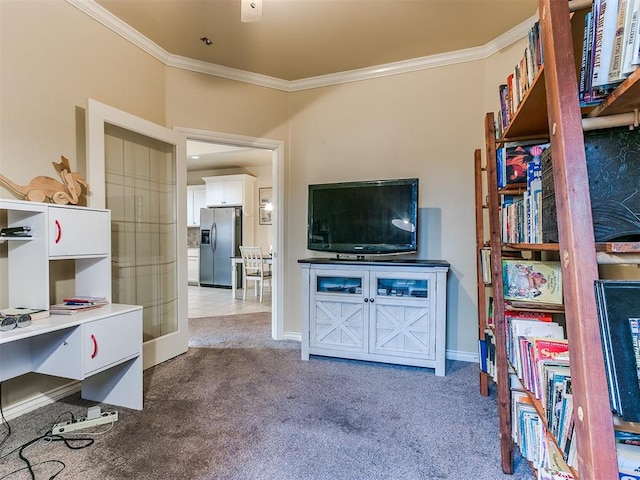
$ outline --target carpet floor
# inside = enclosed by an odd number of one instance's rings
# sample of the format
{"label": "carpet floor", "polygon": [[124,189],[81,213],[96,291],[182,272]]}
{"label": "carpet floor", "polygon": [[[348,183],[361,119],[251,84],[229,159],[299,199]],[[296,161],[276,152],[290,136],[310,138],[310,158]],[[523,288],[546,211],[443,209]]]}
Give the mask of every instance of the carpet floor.
{"label": "carpet floor", "polygon": [[[284,480],[366,480],[495,479],[530,480],[535,478],[527,464],[516,452],[513,475],[503,475],[501,468],[495,394],[487,398],[478,394],[477,365],[448,361],[446,377],[435,377],[433,370],[313,356],[309,362],[301,361],[299,342],[271,340],[269,313],[190,319],[190,348],[187,353],[144,372],[144,409],[140,411],[104,406],[103,410],[117,410],[120,418],[111,429],[96,427],[95,444],[83,449],[70,450],[63,442],[37,442],[25,448],[21,454],[33,463],[34,478],[25,470],[5,476],[26,465],[13,450],[46,432],[66,411],[82,417],[90,403],[74,395],[10,421],[13,433],[0,450],[0,479],[50,479],[64,464],[66,468],[55,478],[75,480],[97,479]],[[81,432],[78,438],[89,437],[88,432]],[[71,446],[83,444],[77,439]]]}

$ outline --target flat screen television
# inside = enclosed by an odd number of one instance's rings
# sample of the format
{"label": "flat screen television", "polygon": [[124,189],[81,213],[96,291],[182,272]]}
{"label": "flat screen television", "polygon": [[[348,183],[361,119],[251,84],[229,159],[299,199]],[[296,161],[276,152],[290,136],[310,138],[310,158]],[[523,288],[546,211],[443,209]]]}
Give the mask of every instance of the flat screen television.
{"label": "flat screen television", "polygon": [[418,178],[318,184],[309,185],[308,196],[308,241],[307,245],[309,250],[349,254],[360,256],[367,254],[387,254],[415,252],[417,248],[418,193],[419,187]]}

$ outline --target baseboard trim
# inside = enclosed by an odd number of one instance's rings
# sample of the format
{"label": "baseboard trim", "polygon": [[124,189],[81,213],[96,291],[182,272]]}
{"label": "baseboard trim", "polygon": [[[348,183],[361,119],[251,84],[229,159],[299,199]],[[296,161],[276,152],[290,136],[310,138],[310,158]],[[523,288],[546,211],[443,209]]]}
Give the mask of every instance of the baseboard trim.
{"label": "baseboard trim", "polygon": [[449,360],[454,360],[466,362],[471,363],[478,363],[479,359],[478,354],[473,352],[460,351],[446,350],[446,358]]}
{"label": "baseboard trim", "polygon": [[287,340],[291,340],[301,342],[302,340],[301,335],[300,333],[290,332],[285,332],[284,335],[284,339]]}
{"label": "baseboard trim", "polygon": [[[471,363],[478,363],[479,361],[478,352],[473,352],[459,351],[447,350],[445,355],[447,360],[454,360],[466,362]],[[285,340],[291,340],[301,342],[301,334],[294,332],[285,332],[284,337]]]}
{"label": "baseboard trim", "polygon": [[43,393],[38,394],[10,406],[3,410],[4,415],[7,420],[10,420],[55,402],[70,395],[77,393],[81,390],[81,384],[77,380],[66,384]]}

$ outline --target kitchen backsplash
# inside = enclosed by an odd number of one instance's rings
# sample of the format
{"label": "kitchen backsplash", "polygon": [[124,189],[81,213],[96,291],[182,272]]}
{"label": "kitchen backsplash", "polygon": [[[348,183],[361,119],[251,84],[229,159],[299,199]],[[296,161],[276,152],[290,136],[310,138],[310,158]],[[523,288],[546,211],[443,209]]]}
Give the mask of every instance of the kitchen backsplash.
{"label": "kitchen backsplash", "polygon": [[190,247],[199,247],[199,243],[200,228],[198,227],[188,227],[187,236],[187,246]]}

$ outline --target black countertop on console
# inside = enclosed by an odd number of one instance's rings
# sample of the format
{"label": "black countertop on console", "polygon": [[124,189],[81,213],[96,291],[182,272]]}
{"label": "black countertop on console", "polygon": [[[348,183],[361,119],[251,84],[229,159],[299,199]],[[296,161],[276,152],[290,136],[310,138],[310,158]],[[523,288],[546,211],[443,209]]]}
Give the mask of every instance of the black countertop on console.
{"label": "black countertop on console", "polygon": [[414,266],[435,267],[445,267],[449,269],[450,265],[448,262],[441,260],[427,260],[417,259],[395,258],[382,258],[378,259],[374,258],[366,258],[362,259],[348,258],[312,257],[312,258],[299,259],[297,263],[304,264],[323,264],[346,265],[363,265],[367,264],[374,265]]}

